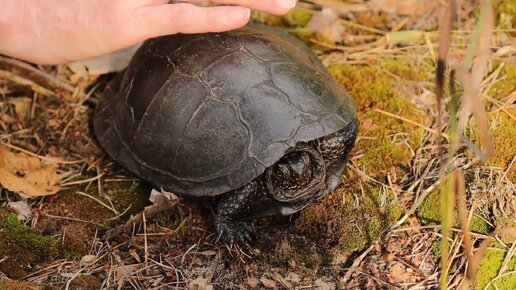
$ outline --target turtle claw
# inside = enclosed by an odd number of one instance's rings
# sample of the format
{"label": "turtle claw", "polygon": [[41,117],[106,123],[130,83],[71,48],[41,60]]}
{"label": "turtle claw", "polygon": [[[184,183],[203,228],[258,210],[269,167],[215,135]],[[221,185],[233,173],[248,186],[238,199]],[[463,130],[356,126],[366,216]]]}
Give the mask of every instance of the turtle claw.
{"label": "turtle claw", "polygon": [[217,234],[216,243],[223,241],[227,242],[230,245],[238,244],[241,245],[247,245],[253,242],[254,236],[252,229],[248,223],[244,222],[225,219],[217,219],[216,222],[216,228]]}

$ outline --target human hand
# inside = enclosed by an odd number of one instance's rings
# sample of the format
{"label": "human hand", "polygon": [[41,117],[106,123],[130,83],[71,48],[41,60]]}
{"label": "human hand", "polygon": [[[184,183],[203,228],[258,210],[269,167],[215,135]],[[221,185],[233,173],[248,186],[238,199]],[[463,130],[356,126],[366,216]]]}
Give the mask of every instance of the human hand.
{"label": "human hand", "polygon": [[227,31],[244,26],[249,20],[250,8],[278,15],[286,14],[295,4],[296,0],[213,0],[214,3],[234,6],[201,7],[186,3],[169,4],[169,0],[5,0],[0,0],[0,53],[39,64],[56,64],[91,58],[133,45],[149,38],[178,33],[195,33]]}

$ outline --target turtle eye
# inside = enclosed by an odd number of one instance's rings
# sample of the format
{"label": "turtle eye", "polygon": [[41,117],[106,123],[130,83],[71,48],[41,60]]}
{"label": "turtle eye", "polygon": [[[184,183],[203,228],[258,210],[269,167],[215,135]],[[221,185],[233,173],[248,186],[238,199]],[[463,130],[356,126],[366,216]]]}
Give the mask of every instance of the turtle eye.
{"label": "turtle eye", "polygon": [[275,174],[278,178],[283,179],[287,179],[287,176],[288,178],[290,172],[286,164],[280,164],[282,163],[278,164],[276,170],[275,169]]}

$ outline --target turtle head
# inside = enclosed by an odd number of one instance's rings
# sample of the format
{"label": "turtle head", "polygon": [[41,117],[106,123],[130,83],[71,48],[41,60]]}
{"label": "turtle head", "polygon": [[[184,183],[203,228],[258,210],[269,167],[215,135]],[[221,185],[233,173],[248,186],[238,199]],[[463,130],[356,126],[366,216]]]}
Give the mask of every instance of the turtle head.
{"label": "turtle head", "polygon": [[305,144],[299,144],[288,152],[278,161],[272,166],[267,169],[265,179],[268,192],[273,196],[275,200],[282,202],[293,203],[310,200],[319,195],[324,186],[326,173],[325,164],[322,155],[312,147]]}
{"label": "turtle head", "polygon": [[313,174],[312,162],[309,153],[305,151],[295,151],[285,156],[278,162],[274,166],[272,170],[272,183],[276,186],[286,190],[305,188],[311,181]]}

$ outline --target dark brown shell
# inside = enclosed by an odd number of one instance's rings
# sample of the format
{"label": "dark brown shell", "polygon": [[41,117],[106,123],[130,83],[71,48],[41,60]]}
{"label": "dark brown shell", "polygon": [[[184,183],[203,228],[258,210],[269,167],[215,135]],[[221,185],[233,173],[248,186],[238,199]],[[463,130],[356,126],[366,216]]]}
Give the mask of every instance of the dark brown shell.
{"label": "dark brown shell", "polygon": [[289,148],[302,141],[309,141],[340,130],[356,118],[354,101],[330,76],[322,65],[303,43],[284,33],[265,27],[249,26],[232,32],[195,35],[177,35],[158,38],[145,42],[133,58],[128,68],[111,83],[97,109],[94,124],[95,132],[100,143],[113,158],[134,174],[174,193],[196,196],[209,196],[235,189],[254,179],[282,157]]}

